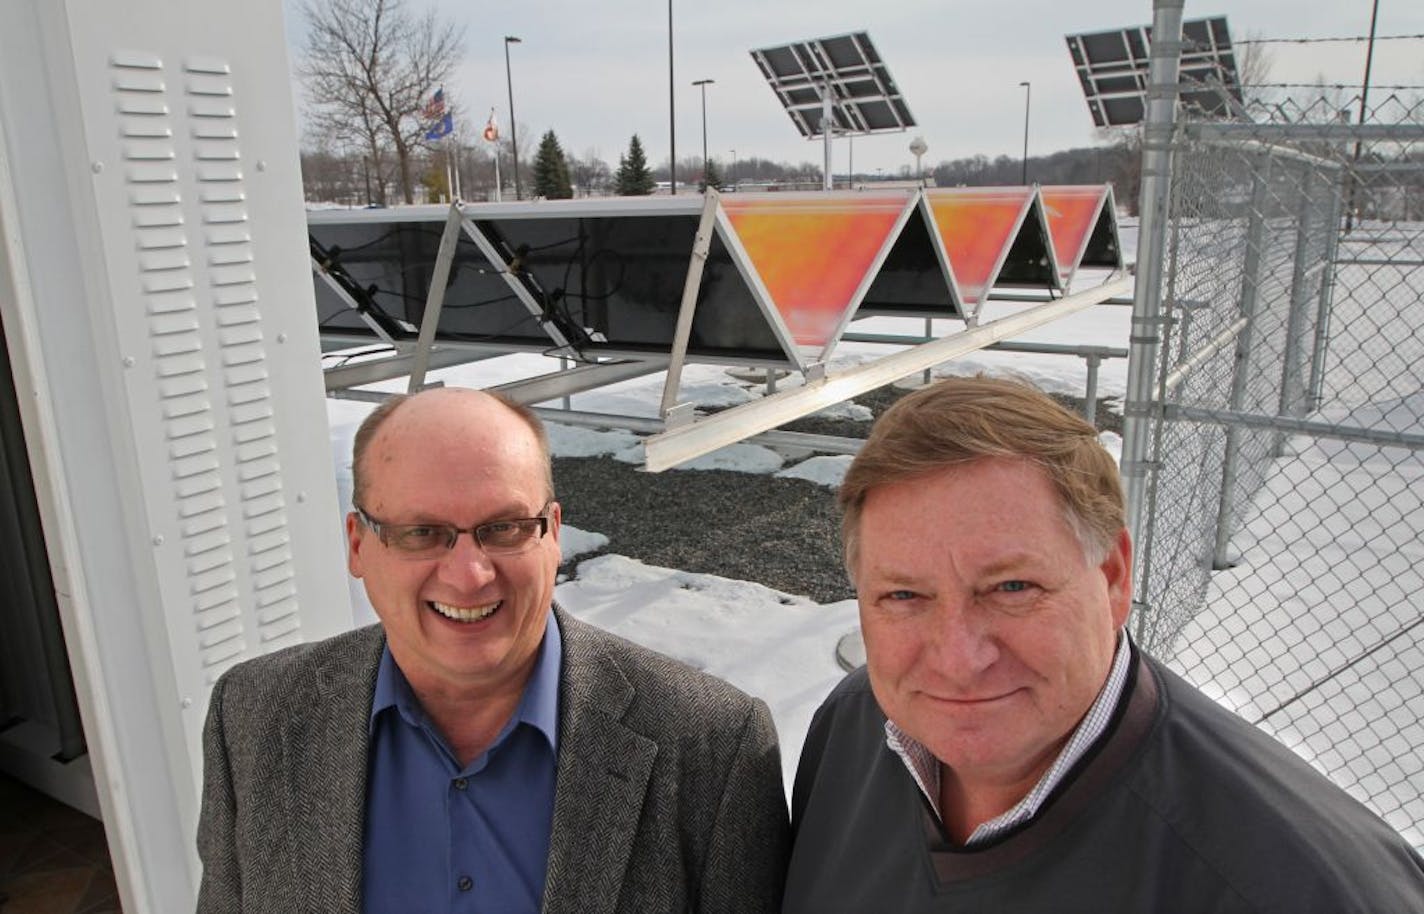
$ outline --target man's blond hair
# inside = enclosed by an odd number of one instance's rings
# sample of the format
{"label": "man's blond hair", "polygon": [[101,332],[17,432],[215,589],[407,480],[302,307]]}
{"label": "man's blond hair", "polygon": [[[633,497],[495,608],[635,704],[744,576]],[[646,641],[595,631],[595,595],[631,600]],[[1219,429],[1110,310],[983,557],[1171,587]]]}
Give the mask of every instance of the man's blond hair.
{"label": "man's blond hair", "polygon": [[846,568],[854,577],[860,516],[867,495],[873,489],[985,458],[1018,458],[1040,466],[1057,492],[1068,521],[1093,565],[1101,562],[1125,524],[1124,499],[1116,463],[1099,442],[1096,429],[1033,386],[1021,381],[980,376],[945,379],[903,397],[877,420],[866,443],[853,462],[840,487],[838,497],[843,514],[842,531]]}

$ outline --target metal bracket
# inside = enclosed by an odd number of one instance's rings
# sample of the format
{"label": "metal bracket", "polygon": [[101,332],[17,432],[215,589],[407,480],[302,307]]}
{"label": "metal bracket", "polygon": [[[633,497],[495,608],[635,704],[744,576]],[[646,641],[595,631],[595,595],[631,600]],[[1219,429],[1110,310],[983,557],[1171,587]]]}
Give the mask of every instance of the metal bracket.
{"label": "metal bracket", "polygon": [[665,411],[664,416],[664,423],[665,431],[691,425],[695,418],[695,405],[691,403],[676,404]]}

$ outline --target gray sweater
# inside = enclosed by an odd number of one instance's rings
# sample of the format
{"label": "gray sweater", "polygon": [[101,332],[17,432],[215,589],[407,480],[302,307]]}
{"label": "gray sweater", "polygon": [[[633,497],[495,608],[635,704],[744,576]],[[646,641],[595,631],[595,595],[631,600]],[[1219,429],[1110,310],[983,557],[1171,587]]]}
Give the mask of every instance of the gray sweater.
{"label": "gray sweater", "polygon": [[848,676],[817,710],[799,764],[792,800],[794,842],[783,909],[784,914],[855,912],[1090,912],[1343,914],[1424,912],[1424,863],[1394,830],[1284,747],[1214,703],[1153,660],[1135,652],[1133,669],[1110,728],[1052,795],[1034,820],[984,847],[966,850],[952,846],[900,759],[885,744],[882,716],[863,669]]}

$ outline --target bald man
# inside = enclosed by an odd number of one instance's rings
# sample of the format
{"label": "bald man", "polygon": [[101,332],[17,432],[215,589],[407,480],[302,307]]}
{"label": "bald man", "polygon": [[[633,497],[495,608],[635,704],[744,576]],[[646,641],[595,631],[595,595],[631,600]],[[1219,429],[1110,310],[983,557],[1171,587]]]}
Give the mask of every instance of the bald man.
{"label": "bald man", "polygon": [[775,734],[767,707],[723,682],[581,623],[553,604],[562,509],[554,497],[548,441],[538,418],[524,406],[478,391],[444,388],[386,401],[359,427],[353,450],[353,508],[346,518],[349,570],[362,581],[381,624],[241,664],[223,677],[213,690],[204,737],[205,777],[198,846],[205,867],[197,909],[203,914],[256,911],[385,912],[771,912],[779,907],[788,842],[788,825]]}

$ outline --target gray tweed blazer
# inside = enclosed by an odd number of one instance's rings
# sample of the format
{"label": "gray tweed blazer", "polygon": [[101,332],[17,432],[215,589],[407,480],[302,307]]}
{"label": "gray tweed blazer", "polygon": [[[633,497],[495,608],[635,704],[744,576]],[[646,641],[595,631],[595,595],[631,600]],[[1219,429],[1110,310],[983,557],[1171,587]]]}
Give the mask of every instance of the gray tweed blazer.
{"label": "gray tweed blazer", "polygon": [[[779,909],[788,849],[788,823],[775,734],[767,705],[708,675],[577,621],[555,607],[564,647],[556,793],[543,910],[547,914],[612,914],[616,912],[771,912]],[[204,733],[204,785],[197,843],[204,869],[197,907],[200,913],[356,914],[360,911],[369,714],[384,636],[378,625],[242,663],[224,675],[214,687]]]}

